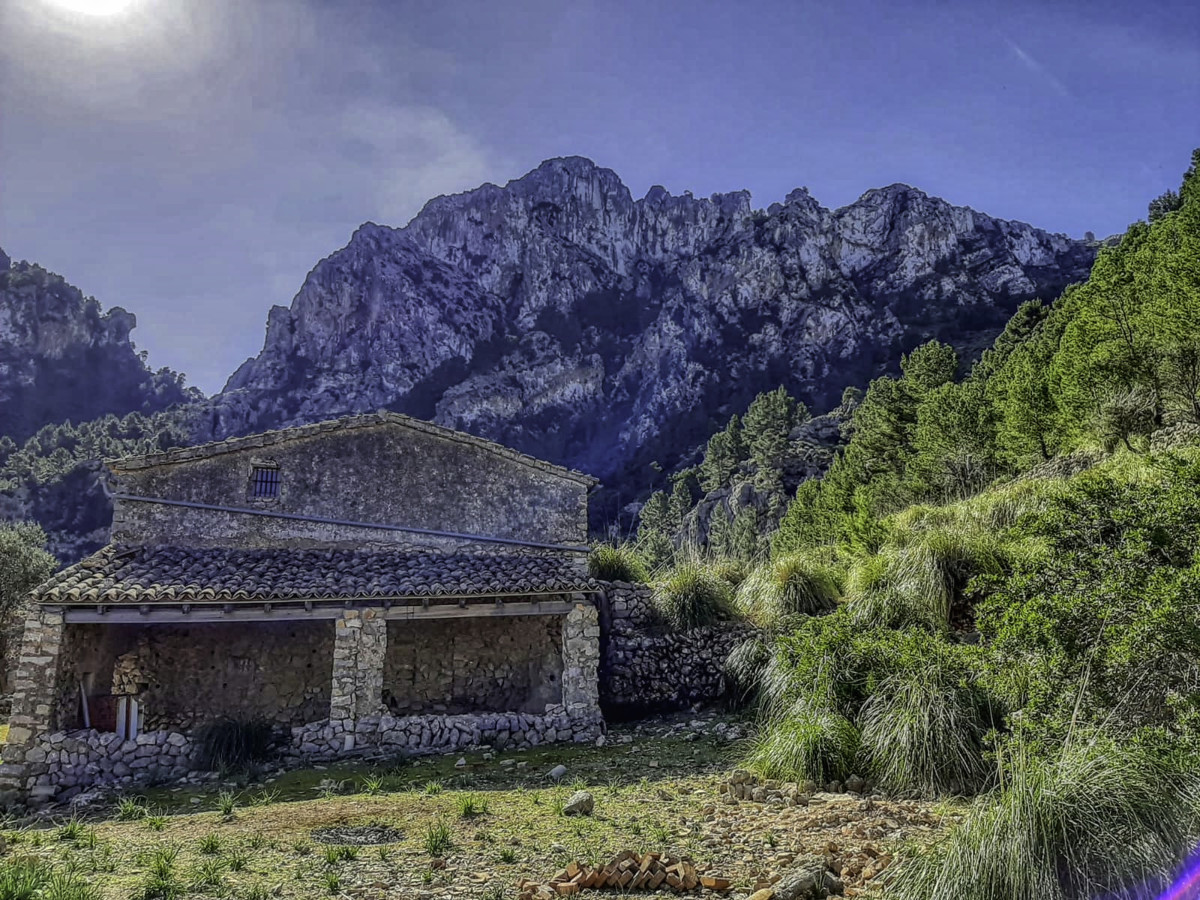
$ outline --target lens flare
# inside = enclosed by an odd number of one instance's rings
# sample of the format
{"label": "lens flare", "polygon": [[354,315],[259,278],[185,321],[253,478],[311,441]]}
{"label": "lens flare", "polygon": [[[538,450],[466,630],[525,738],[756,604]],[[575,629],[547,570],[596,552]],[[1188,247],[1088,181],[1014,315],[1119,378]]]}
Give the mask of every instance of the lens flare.
{"label": "lens flare", "polygon": [[1160,895],[1159,900],[1200,900],[1200,851],[1189,859],[1176,880],[1164,893]]}

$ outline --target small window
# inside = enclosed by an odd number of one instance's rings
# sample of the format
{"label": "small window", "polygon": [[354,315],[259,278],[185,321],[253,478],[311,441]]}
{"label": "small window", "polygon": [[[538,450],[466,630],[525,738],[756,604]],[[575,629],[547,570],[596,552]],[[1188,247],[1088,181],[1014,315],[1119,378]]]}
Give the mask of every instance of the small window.
{"label": "small window", "polygon": [[252,498],[278,498],[279,486],[279,470],[273,467],[259,466],[254,466],[252,472]]}

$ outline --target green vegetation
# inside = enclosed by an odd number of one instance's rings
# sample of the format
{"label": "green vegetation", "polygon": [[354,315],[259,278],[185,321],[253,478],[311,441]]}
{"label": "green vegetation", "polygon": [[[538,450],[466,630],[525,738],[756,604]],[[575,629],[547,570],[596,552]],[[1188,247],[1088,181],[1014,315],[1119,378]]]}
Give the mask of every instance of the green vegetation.
{"label": "green vegetation", "polygon": [[963,379],[953,349],[933,341],[904,357],[900,376],[876,379],[852,413],[852,437],[823,478],[801,483],[773,538],[771,562],[754,570],[737,591],[739,609],[775,636],[738,647],[726,667],[739,699],[757,704],[764,728],[749,762],[767,776],[823,782],[861,773],[886,791],[977,796],[964,820],[944,840],[907,858],[890,890],[912,900],[1015,900],[1035,896],[1066,900],[1119,895],[1140,884],[1153,896],[1200,836],[1196,799],[1200,737],[1200,399],[1200,154],[1199,150],[1179,192],[1155,200],[1150,223],[1134,224],[1118,245],[1102,250],[1088,283],[1070,288],[1052,308],[1028,303]]}
{"label": "green vegetation", "polygon": [[643,583],[649,580],[650,575],[646,564],[633,547],[626,545],[601,545],[594,548],[588,558],[589,571],[592,577],[607,581],[619,581],[633,583]]}
{"label": "green vegetation", "polygon": [[248,721],[222,719],[207,724],[198,730],[199,761],[203,769],[225,771],[244,769],[250,765],[270,758],[274,748],[275,734],[271,723],[262,720]]}
{"label": "green vegetation", "polygon": [[799,616],[818,615],[835,610],[840,594],[838,571],[829,563],[815,556],[793,553],[765,562],[754,568],[738,587],[736,595],[736,605],[743,616],[760,627],[772,631],[779,630],[784,623]]}
{"label": "green vegetation", "polygon": [[859,743],[859,733],[849,720],[835,712],[801,706],[775,722],[758,741],[750,757],[751,765],[767,777],[812,779],[821,784],[846,778],[852,773]]}
{"label": "green vegetation", "polygon": [[680,565],[670,571],[659,581],[655,583],[652,600],[655,611],[661,619],[677,629],[686,629],[713,624],[728,616],[732,597],[732,589],[728,582],[718,577],[704,565],[689,562]]}
{"label": "green vegetation", "polygon": [[1197,823],[1189,783],[1157,756],[1142,748],[1098,738],[1083,742],[1073,742],[1049,754],[1038,754],[1017,743],[1003,765],[1004,785],[973,808],[965,823],[902,867],[891,891],[901,900],[963,900],[1040,897],[1068,900],[1125,895],[1130,886],[1147,886],[1151,897],[1161,890],[1165,875],[1178,866],[1181,847],[1189,846]]}
{"label": "green vegetation", "polygon": [[[18,523],[14,524],[0,524],[0,622],[5,622],[20,616],[19,608],[22,600],[32,588],[48,577],[57,567],[57,562],[53,556],[45,551],[46,536],[41,527],[33,523]],[[15,655],[15,648],[6,647],[8,636],[8,628],[0,628],[0,652],[8,656]]]}

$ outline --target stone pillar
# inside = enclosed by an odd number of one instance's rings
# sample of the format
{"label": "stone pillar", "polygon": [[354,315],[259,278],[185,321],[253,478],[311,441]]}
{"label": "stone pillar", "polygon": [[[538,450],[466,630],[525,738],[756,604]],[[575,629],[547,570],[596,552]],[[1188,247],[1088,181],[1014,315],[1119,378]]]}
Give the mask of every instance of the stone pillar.
{"label": "stone pillar", "polygon": [[329,718],[335,721],[340,720],[347,733],[353,732],[354,724],[361,717],[378,715],[383,711],[382,696],[384,662],[387,640],[387,626],[383,608],[345,609],[341,617],[335,621],[331,698]]}
{"label": "stone pillar", "polygon": [[600,633],[597,608],[586,600],[578,600],[563,620],[563,676],[562,680],[563,704],[568,716],[573,720],[598,721],[600,717],[598,672],[600,655],[599,643]]}
{"label": "stone pillar", "polygon": [[53,716],[60,648],[64,631],[64,616],[61,610],[37,606],[31,610],[26,622],[11,680],[13,694],[9,734],[2,753],[3,765],[0,769],[0,795],[6,804],[23,799],[31,779],[42,773],[35,768],[45,764],[30,758],[39,739],[49,735],[53,726]]}

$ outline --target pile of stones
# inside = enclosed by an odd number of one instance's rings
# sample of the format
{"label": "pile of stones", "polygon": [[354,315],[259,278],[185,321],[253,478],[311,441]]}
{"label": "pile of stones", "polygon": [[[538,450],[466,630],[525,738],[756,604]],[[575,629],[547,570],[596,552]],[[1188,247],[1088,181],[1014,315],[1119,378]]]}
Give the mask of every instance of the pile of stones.
{"label": "pile of stones", "polygon": [[611,889],[625,892],[641,890],[648,891],[667,890],[680,893],[701,887],[717,891],[728,891],[733,885],[728,878],[700,873],[690,859],[653,852],[640,854],[627,850],[618,854],[607,864],[595,867],[574,861],[544,884],[523,879],[518,885],[519,900],[547,900],[551,898],[576,894],[585,889]]}
{"label": "pile of stones", "polygon": [[815,801],[819,802],[829,795],[847,793],[859,796],[870,791],[870,784],[856,775],[851,776],[843,783],[834,781],[822,787],[813,781],[793,782],[782,782],[760,778],[752,773],[742,769],[735,769],[727,781],[719,784],[718,791],[729,802],[745,801],[786,806],[806,806]]}

